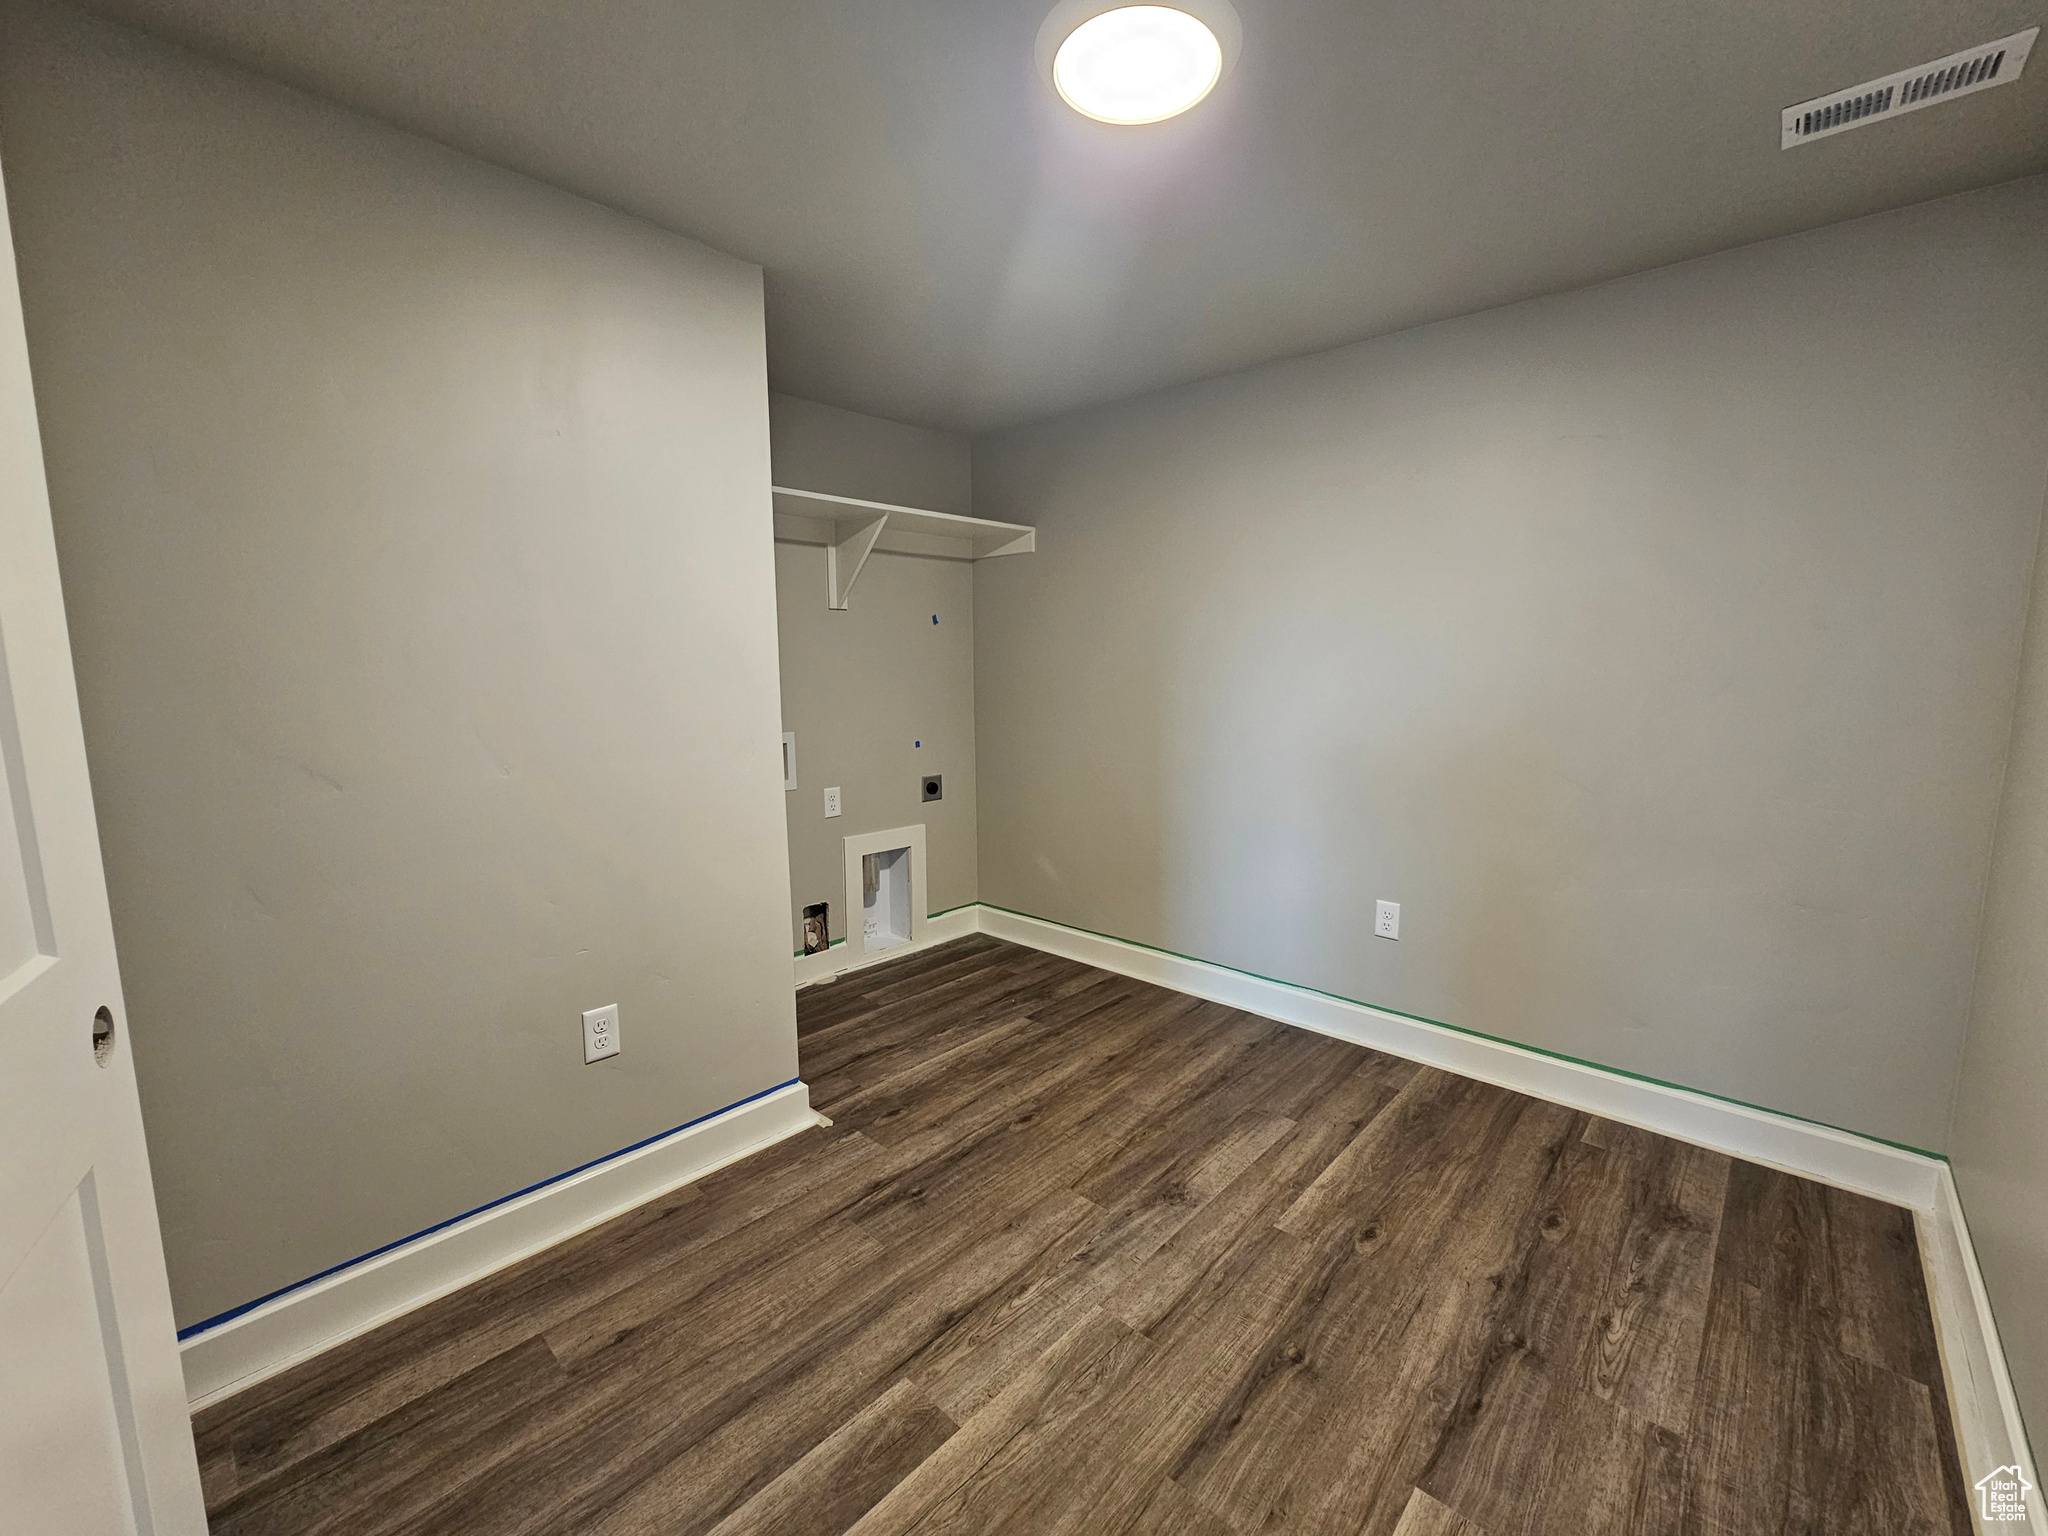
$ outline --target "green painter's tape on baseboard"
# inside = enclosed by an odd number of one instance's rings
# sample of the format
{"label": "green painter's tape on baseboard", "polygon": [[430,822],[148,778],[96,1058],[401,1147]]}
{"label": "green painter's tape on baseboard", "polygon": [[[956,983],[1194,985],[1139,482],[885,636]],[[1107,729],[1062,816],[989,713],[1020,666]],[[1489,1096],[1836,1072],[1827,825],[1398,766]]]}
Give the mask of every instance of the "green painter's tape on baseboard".
{"label": "green painter's tape on baseboard", "polygon": [[1945,1163],[1949,1161],[1946,1154],[1711,1091],[1586,1059],[1528,1043],[1429,1018],[1302,984],[1267,976],[1187,954],[984,902],[990,910],[1216,969],[1304,993],[1398,1017],[1443,1030],[1631,1080],[1686,1093],[1812,1125]]}

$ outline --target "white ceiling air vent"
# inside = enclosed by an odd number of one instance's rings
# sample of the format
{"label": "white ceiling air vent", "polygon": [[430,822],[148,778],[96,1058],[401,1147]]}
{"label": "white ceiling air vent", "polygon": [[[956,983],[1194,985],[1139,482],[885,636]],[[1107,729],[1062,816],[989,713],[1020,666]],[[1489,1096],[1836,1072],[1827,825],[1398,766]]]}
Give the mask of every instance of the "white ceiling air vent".
{"label": "white ceiling air vent", "polygon": [[2038,27],[1784,109],[1781,122],[1781,148],[1788,148],[2018,79],[2039,31]]}

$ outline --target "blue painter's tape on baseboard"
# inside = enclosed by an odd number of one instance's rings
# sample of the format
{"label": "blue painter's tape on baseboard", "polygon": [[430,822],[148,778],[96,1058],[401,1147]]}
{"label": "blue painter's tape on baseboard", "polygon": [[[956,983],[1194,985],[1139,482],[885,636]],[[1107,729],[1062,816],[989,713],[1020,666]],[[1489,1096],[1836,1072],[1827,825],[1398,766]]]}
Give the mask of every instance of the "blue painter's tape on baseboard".
{"label": "blue painter's tape on baseboard", "polygon": [[410,1243],[502,1205],[629,1154],[739,1108],[799,1084],[801,1078],[792,1078],[686,1122],[497,1198],[347,1260],[178,1331],[177,1338],[181,1342],[194,1338],[278,1299]]}

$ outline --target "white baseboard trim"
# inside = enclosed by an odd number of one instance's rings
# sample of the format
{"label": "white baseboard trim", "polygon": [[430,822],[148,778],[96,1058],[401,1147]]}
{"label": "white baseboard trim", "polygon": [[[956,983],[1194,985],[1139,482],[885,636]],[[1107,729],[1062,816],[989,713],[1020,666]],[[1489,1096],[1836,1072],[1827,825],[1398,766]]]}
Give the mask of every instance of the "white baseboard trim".
{"label": "white baseboard trim", "polygon": [[797,1081],[333,1272],[187,1338],[181,1345],[188,1400],[195,1411],[310,1357],[755,1151],[818,1124],[804,1083]]}
{"label": "white baseboard trim", "polygon": [[[1052,922],[982,905],[977,928],[983,933],[1639,1127],[1913,1209],[1966,1481],[1971,1484],[1998,1467],[2018,1466],[2029,1483],[2039,1482],[1950,1166],[1945,1160],[1785,1115],[1573,1061]],[[2027,1525],[1985,1523],[1974,1487],[1971,1516],[1985,1536],[2024,1530],[2048,1536],[2048,1520],[2038,1488],[2028,1495]]]}
{"label": "white baseboard trim", "polygon": [[1833,1128],[1407,1017],[1303,988],[982,905],[978,931],[1361,1045],[1919,1210],[1933,1209],[1946,1165],[1943,1160]]}
{"label": "white baseboard trim", "polygon": [[977,919],[981,908],[969,905],[926,917],[919,926],[918,936],[911,942],[872,954],[862,952],[852,940],[844,941],[815,954],[794,957],[795,983],[799,988],[831,979],[846,972],[894,960],[979,931]]}
{"label": "white baseboard trim", "polygon": [[[1994,1469],[2017,1466],[2028,1484],[2039,1482],[1993,1315],[1951,1169],[1943,1165],[1934,1209],[1918,1213],[1920,1244],[1966,1483],[1972,1485]],[[2038,1486],[2027,1495],[2027,1523],[1985,1521],[1980,1497],[1971,1488],[1972,1518],[1978,1530],[1993,1536],[2024,1530],[2048,1536],[2048,1510]]]}
{"label": "white baseboard trim", "polygon": [[[1971,1482],[1996,1466],[2018,1465],[2030,1482],[2038,1481],[1951,1171],[1945,1161],[1787,1116],[1640,1079],[1143,946],[986,906],[969,906],[929,919],[918,943],[835,963],[847,946],[797,960],[800,986],[979,932],[1064,957],[1914,1208],[1964,1466]],[[311,1282],[184,1340],[182,1348],[189,1403],[205,1406],[668,1191],[819,1122],[803,1083],[795,1082]],[[2048,1536],[2039,1491],[2029,1495],[2029,1531]],[[1979,1522],[1988,1534],[2017,1528]]]}

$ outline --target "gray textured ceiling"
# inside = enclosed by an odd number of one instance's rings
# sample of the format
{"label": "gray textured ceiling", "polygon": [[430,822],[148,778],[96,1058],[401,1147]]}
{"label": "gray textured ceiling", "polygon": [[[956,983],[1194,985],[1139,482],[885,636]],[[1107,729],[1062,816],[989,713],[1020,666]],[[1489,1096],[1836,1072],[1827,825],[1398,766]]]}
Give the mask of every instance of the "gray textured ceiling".
{"label": "gray textured ceiling", "polygon": [[2043,0],[1868,0],[1237,0],[1245,38],[1238,68],[1197,111],[1171,123],[1124,130],[1084,120],[1055,101],[1033,68],[1033,40],[1051,0],[99,0],[94,8],[686,233],[766,268],[771,373],[776,389],[906,421],[972,431],[1324,347],[2048,168],[2048,54],[2017,84],[1787,152],[1776,144],[1779,107],[2040,22]]}

